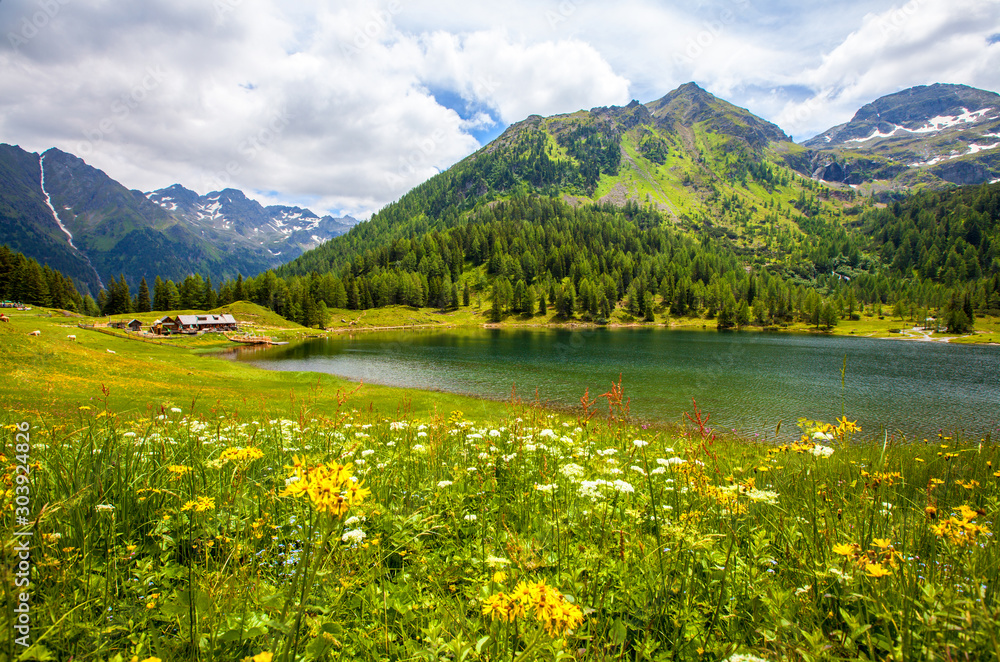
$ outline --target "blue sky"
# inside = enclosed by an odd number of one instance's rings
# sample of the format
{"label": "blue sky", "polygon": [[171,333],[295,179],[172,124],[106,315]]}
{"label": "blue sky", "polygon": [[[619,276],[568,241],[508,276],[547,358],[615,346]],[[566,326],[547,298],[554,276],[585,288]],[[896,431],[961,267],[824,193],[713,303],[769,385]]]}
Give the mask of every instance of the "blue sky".
{"label": "blue sky", "polygon": [[0,140],[38,152],[53,146],[76,154],[128,186],[148,191],[179,183],[200,193],[230,185],[265,203],[306,205],[317,211],[367,216],[435,173],[445,169],[529,114],[549,115],[638,100],[651,102],[692,79],[713,93],[770,120],[801,141],[849,119],[862,104],[911,86],[945,81],[1000,91],[1000,0],[843,0],[837,3],[743,0],[706,0],[686,4],[646,0],[510,0],[502,5],[452,0],[297,0],[148,0],[130,4],[79,0],[3,0],[0,4]]}

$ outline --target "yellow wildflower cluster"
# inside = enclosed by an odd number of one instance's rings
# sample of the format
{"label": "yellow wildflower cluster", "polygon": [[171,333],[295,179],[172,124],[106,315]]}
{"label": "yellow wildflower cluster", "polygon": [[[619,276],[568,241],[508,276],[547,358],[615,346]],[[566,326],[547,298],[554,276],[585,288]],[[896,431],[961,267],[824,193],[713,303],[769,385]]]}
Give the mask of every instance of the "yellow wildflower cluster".
{"label": "yellow wildflower cluster", "polygon": [[548,586],[544,582],[528,583],[521,581],[510,594],[500,592],[489,597],[482,609],[483,614],[489,616],[494,620],[512,622],[516,619],[532,617],[541,623],[548,634],[553,637],[578,626],[583,622],[583,613],[577,606],[567,601],[560,592]]}
{"label": "yellow wildflower cluster", "polygon": [[193,510],[197,512],[204,512],[215,507],[214,498],[203,496],[198,498],[195,500],[191,500],[185,503],[181,510],[184,511]]}
{"label": "yellow wildflower cluster", "polygon": [[959,547],[974,545],[980,534],[989,535],[989,529],[982,525],[975,524],[973,520],[983,513],[963,504],[959,509],[958,515],[953,515],[937,524],[930,525],[931,531],[940,538],[946,539],[952,544]]}
{"label": "yellow wildflower cluster", "polygon": [[180,478],[193,470],[190,466],[180,465],[171,465],[166,467],[167,471],[174,475],[176,478]]}
{"label": "yellow wildflower cluster", "polygon": [[865,571],[869,577],[878,578],[893,574],[887,567],[895,568],[900,556],[889,539],[873,538],[872,543],[874,548],[863,552],[860,545],[856,543],[843,543],[834,545],[832,551],[836,554],[844,557],[860,569]]}
{"label": "yellow wildflower cluster", "polygon": [[250,462],[261,458],[265,455],[260,449],[255,447],[239,448],[229,448],[222,452],[220,459],[224,461],[245,462]]}
{"label": "yellow wildflower cluster", "polygon": [[327,512],[336,517],[341,517],[353,506],[359,505],[371,492],[351,475],[353,464],[342,465],[334,462],[307,467],[301,458],[295,457],[291,475],[286,482],[286,488],[282,491],[281,496],[308,496],[313,506],[320,512]]}
{"label": "yellow wildflower cluster", "polygon": [[870,472],[862,470],[860,475],[869,480],[871,485],[875,487],[882,485],[889,487],[895,485],[897,481],[901,482],[903,479],[901,472]]}

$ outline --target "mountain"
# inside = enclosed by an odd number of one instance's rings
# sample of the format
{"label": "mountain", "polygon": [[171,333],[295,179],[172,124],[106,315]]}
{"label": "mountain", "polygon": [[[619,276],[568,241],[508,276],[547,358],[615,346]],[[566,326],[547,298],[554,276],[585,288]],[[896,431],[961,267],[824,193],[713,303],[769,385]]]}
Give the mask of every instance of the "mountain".
{"label": "mountain", "polygon": [[156,276],[179,281],[193,272],[220,281],[240,274],[250,275],[276,266],[345,231],[355,219],[320,218],[308,210],[289,207],[264,207],[232,188],[202,197],[177,185],[147,195],[125,187],[77,157],[54,148],[39,155],[11,145],[0,145],[0,242],[73,278],[80,290],[96,296],[105,281],[122,273],[133,286],[144,278],[151,282]]}
{"label": "mountain", "polygon": [[916,87],[883,97],[862,107],[848,123],[834,127],[802,144],[814,151],[812,175],[827,181],[856,185],[875,180],[883,180],[897,187],[924,185],[939,187],[951,184],[977,184],[1000,180],[1000,94],[962,85],[937,84]]}
{"label": "mountain", "polygon": [[147,198],[174,216],[182,219],[205,236],[216,236],[214,243],[229,241],[235,249],[239,244],[248,242],[263,247],[271,255],[286,261],[350,229],[357,221],[350,216],[339,219],[328,216],[320,217],[309,210],[298,207],[278,206],[264,207],[238,190],[226,189],[200,196],[195,192],[176,184],[170,187],[145,194]]}
{"label": "mountain", "polygon": [[524,194],[554,197],[574,207],[606,204],[618,209],[650,209],[665,216],[673,225],[709,240],[722,238],[757,260],[779,257],[783,231],[798,236],[821,215],[837,217],[843,209],[854,204],[854,191],[834,192],[801,174],[809,172],[810,150],[793,142],[779,127],[713,95],[691,82],[657,100],[646,104],[634,101],[625,106],[602,107],[549,117],[533,115],[509,127],[502,135],[448,170],[426,181],[345,235],[323,245],[281,268],[278,273],[289,275],[334,270],[405,238],[460,224],[479,210]]}

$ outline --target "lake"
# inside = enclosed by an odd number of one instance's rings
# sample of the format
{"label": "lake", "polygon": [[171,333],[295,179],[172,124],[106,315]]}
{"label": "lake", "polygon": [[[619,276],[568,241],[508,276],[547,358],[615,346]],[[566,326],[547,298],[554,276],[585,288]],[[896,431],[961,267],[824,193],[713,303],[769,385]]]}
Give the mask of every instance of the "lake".
{"label": "lake", "polygon": [[[542,403],[575,407],[587,387],[592,397],[604,393],[620,376],[634,416],[650,421],[679,422],[694,398],[712,417],[709,424],[751,434],[771,434],[780,420],[784,437],[796,433],[795,421],[801,417],[832,422],[843,413],[863,427],[866,438],[883,429],[912,438],[959,432],[980,437],[996,432],[1000,423],[1000,347],[813,335],[748,332],[685,331],[647,328],[593,329],[476,329],[437,331],[368,332],[327,338],[239,354],[237,358],[267,369],[324,372],[370,383],[445,391],[495,399],[508,399],[513,386],[521,399],[534,400],[536,391]],[[601,399],[601,411],[607,412],[606,401]]]}

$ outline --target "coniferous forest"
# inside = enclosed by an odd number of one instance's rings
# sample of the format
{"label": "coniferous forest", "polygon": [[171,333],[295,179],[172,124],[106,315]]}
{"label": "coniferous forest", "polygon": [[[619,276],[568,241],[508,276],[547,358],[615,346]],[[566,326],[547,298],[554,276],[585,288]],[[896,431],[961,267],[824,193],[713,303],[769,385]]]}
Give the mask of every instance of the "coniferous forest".
{"label": "coniferous forest", "polygon": [[[218,288],[196,273],[177,283],[157,278],[152,288],[113,277],[96,302],[77,293],[69,278],[5,248],[0,253],[0,297],[107,316],[152,310],[209,309],[238,300],[254,301],[306,326],[326,325],[329,308],[364,309],[394,305],[445,308],[474,305],[488,309],[488,318],[496,322],[509,315],[530,315],[555,311],[559,316],[602,323],[619,307],[638,320],[662,316],[699,316],[721,327],[781,325],[796,321],[829,327],[863,309],[914,321],[938,314],[950,330],[961,333],[973,327],[976,314],[1000,315],[1000,185],[986,185],[941,192],[923,192],[886,205],[869,204],[855,216],[844,219],[802,218],[799,232],[775,226],[771,251],[752,252],[725,237],[698,236],[677,226],[659,212],[636,204],[572,206],[553,197],[523,194],[460,212],[454,203],[436,218],[414,210],[406,197],[347,235],[275,271],[224,282]],[[437,189],[426,185],[415,190],[417,200],[431,192],[420,207],[433,207]]]}

